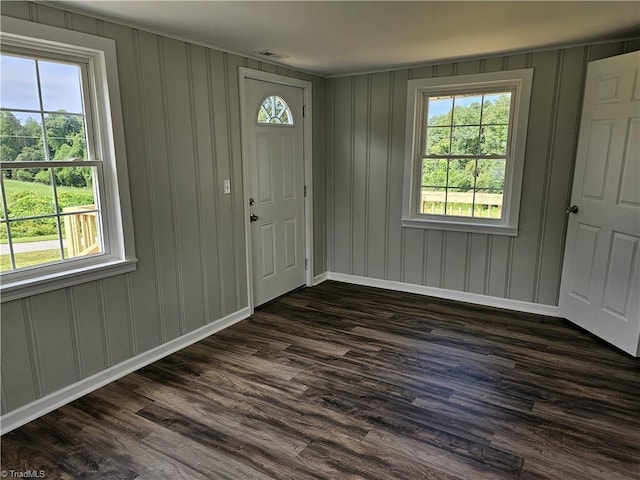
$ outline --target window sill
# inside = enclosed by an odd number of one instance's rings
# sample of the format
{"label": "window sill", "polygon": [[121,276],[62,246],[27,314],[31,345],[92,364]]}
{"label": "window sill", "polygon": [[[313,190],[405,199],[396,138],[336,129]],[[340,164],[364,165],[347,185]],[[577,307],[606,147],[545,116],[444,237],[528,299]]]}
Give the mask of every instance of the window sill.
{"label": "window sill", "polygon": [[132,259],[128,260],[118,260],[91,266],[74,269],[58,273],[46,275],[33,279],[28,279],[4,283],[0,287],[0,302],[2,303],[72,286],[134,271],[136,271],[137,259]]}
{"label": "window sill", "polygon": [[502,225],[482,223],[449,221],[443,220],[431,220],[411,218],[404,218],[400,221],[403,228],[415,228],[454,231],[469,233],[478,233],[511,236],[518,236],[518,231],[517,227],[511,227],[507,225]]}

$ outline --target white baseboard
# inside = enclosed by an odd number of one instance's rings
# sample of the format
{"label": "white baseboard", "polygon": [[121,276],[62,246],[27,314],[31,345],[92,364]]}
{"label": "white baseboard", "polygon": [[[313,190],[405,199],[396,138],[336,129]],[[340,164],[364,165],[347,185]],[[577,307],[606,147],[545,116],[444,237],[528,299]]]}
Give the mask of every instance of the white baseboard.
{"label": "white baseboard", "polygon": [[313,280],[313,284],[314,286],[319,284],[327,280],[328,280],[328,273],[326,272],[323,273],[314,277]]}
{"label": "white baseboard", "polygon": [[236,312],[163,344],[64,388],[8,413],[0,417],[0,434],[2,435],[62,406],[103,386],[207,337],[251,316],[250,309],[247,307]]}
{"label": "white baseboard", "polygon": [[404,292],[424,295],[493,307],[543,315],[555,317],[560,317],[559,311],[557,306],[553,306],[478,294],[434,287],[406,283],[352,275],[333,272],[327,272],[327,279],[343,282]]}

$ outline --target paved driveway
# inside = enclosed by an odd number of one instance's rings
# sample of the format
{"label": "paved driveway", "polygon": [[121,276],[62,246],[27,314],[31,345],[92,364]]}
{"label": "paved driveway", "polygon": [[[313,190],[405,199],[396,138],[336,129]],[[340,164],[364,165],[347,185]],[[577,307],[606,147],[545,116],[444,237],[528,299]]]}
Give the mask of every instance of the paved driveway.
{"label": "paved driveway", "polygon": [[[21,253],[33,251],[48,250],[59,249],[59,240],[48,240],[46,241],[30,242],[20,243],[14,242],[14,253]],[[0,255],[9,254],[9,246],[6,244],[0,244]]]}

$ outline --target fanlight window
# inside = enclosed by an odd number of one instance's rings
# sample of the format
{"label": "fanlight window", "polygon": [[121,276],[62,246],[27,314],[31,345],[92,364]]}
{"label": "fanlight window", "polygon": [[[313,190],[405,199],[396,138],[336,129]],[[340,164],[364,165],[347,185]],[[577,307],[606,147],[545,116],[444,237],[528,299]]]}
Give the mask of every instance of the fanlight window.
{"label": "fanlight window", "polygon": [[285,100],[278,96],[272,95],[266,97],[259,110],[257,120],[259,124],[269,124],[292,125],[294,124],[292,113]]}

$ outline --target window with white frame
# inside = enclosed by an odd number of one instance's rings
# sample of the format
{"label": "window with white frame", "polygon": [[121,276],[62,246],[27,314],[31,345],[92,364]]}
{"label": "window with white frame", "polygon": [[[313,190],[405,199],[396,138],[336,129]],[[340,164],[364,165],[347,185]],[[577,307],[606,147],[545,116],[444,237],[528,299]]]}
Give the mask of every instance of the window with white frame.
{"label": "window with white frame", "polygon": [[107,39],[4,17],[1,24],[0,84],[0,274],[2,301],[8,300],[129,271],[135,268],[129,195],[123,137],[114,42]]}
{"label": "window with white frame", "polygon": [[405,193],[402,224],[407,227],[432,228],[517,235],[520,193],[524,161],[524,152],[532,77],[532,69],[491,73],[412,80],[408,81],[407,126],[407,156],[405,164]]}
{"label": "window with white frame", "polygon": [[263,101],[258,111],[257,120],[257,124],[280,125],[294,125],[293,116],[287,102],[282,97],[275,95],[268,95]]}

